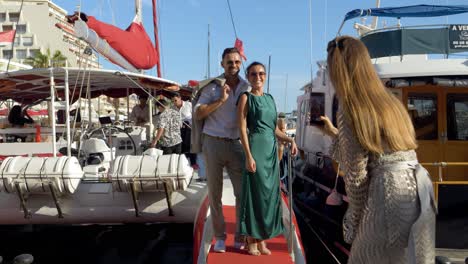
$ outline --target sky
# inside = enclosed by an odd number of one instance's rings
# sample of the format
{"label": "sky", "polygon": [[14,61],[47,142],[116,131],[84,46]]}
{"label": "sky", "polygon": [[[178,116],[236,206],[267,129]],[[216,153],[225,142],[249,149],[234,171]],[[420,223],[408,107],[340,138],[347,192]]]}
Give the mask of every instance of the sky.
{"label": "sky", "polygon": [[[317,70],[316,62],[326,58],[326,45],[336,34],[345,14],[355,8],[372,8],[376,6],[376,0],[229,0],[237,37],[243,41],[247,60],[244,67],[255,60],[267,65],[271,55],[270,82],[270,93],[274,96],[278,111],[289,112],[296,108],[296,97],[303,93],[300,89],[311,80],[311,73]],[[236,37],[230,14],[227,0],[157,0],[158,8],[160,51],[162,55],[162,77],[185,85],[190,80],[202,80],[207,76],[208,54],[208,24],[210,29],[210,72],[209,76],[213,77],[223,72],[220,66],[221,54],[225,47],[233,47]],[[52,0],[71,14],[81,2],[82,12],[124,29],[130,24],[135,14],[133,0]],[[468,23],[465,14],[456,16],[419,19],[404,18],[401,22],[403,26],[422,24]],[[381,7],[399,6],[419,4],[452,5],[461,5],[468,4],[466,0],[439,0],[421,1],[395,0],[389,1],[381,0]],[[151,0],[143,0],[143,24],[149,36],[153,39],[153,29]],[[346,22],[342,34],[357,36],[353,26],[354,22],[362,22],[360,18]],[[379,27],[385,23],[388,27],[397,23],[396,19],[387,18],[379,20]],[[101,58],[100,61],[106,69],[120,69]],[[155,69],[150,69],[147,74],[156,75]],[[369,24],[372,18],[367,18]]]}

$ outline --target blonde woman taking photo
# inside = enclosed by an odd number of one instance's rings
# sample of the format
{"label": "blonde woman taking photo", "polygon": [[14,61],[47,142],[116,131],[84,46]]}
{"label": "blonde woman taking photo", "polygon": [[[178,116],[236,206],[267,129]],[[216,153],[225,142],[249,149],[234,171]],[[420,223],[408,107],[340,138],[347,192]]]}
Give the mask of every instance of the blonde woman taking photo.
{"label": "blonde woman taking photo", "polygon": [[418,163],[415,151],[417,147],[414,129],[407,111],[399,100],[386,90],[374,69],[366,47],[360,40],[347,36],[342,36],[330,41],[327,48],[328,56],[327,60],[329,75],[339,101],[338,120],[338,128],[335,128],[327,117],[320,117],[324,122],[323,130],[334,139],[331,150],[332,157],[339,163],[344,175],[345,185],[349,203],[343,222],[344,240],[352,245],[348,263],[377,263],[381,264],[434,263],[435,211],[432,183],[426,170]]}

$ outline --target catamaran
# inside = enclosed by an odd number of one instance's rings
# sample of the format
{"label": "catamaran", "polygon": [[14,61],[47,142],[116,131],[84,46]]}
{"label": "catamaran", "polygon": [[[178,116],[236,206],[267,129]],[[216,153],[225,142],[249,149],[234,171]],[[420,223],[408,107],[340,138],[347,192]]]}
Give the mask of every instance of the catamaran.
{"label": "catamaran", "polygon": [[[83,68],[55,67],[17,71],[0,74],[0,100],[12,100],[26,104],[32,104],[46,100],[50,102],[50,127],[28,128],[7,128],[2,134],[34,133],[37,139],[47,138],[45,142],[12,142],[0,144],[0,153],[3,157],[0,167],[0,225],[54,225],[62,227],[66,225],[109,225],[161,223],[193,224],[193,239],[193,263],[215,263],[235,260],[253,263],[263,259],[275,263],[305,263],[304,251],[289,197],[284,196],[282,204],[285,234],[274,241],[279,247],[272,247],[272,256],[249,257],[241,251],[215,255],[211,249],[213,233],[208,203],[206,183],[195,181],[198,176],[184,155],[161,155],[157,150],[145,151],[149,145],[152,125],[150,120],[149,129],[126,122],[117,125],[107,117],[99,117],[101,125],[95,128],[89,121],[78,126],[70,116],[70,104],[84,98],[89,99],[104,95],[115,98],[127,97],[132,93],[148,95],[150,99],[176,91],[180,92],[184,99],[190,99],[193,90],[183,88],[176,82],[144,74],[139,70],[153,65],[153,60],[148,64],[133,61],[132,53],[140,51],[123,49],[126,40],[118,35],[138,34],[140,39],[148,38],[141,24],[141,0],[136,0],[136,16],[129,30],[125,31],[95,20],[82,21],[79,13],[71,19],[74,24],[62,29],[83,39],[92,47],[111,61],[121,66],[125,70],[108,70]],[[224,209],[229,227],[234,225],[234,199],[229,180],[225,176]],[[65,126],[57,126],[55,116],[55,100],[63,100],[65,107]],[[228,228],[228,240],[232,238],[234,228]],[[88,117],[92,116],[89,102]],[[152,115],[152,103],[149,111]]]}

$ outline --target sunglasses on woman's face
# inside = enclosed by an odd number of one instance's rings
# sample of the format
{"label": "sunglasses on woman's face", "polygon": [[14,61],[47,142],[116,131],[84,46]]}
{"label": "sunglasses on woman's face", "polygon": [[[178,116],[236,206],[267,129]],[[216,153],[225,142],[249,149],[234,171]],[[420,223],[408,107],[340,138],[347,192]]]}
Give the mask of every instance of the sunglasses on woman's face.
{"label": "sunglasses on woman's face", "polygon": [[250,71],[249,76],[253,77],[257,76],[262,77],[266,76],[266,73],[264,72],[251,72]]}

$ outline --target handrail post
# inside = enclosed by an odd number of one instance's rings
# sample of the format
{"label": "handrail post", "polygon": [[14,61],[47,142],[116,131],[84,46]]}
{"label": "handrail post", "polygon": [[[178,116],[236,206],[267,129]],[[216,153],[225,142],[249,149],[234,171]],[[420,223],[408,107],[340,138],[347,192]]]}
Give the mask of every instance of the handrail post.
{"label": "handrail post", "polygon": [[292,213],[293,207],[292,184],[292,180],[291,163],[292,163],[291,156],[291,150],[289,147],[288,154],[288,190],[289,210],[289,222],[290,227],[289,234],[289,245],[290,245],[289,249],[289,253],[291,257],[293,262],[295,261],[294,258],[294,236],[295,230],[294,232],[293,217],[293,211]]}
{"label": "handrail post", "polygon": [[438,167],[438,172],[439,182],[443,182],[442,173],[442,169],[443,163],[440,163]]}
{"label": "handrail post", "polygon": [[50,92],[51,100],[50,98],[51,105],[51,109],[49,119],[51,119],[52,127],[52,147],[53,157],[55,158],[57,154],[56,137],[56,130],[55,109],[55,84],[53,70],[53,66],[50,60],[49,59],[50,75]]}
{"label": "handrail post", "polygon": [[68,60],[66,60],[65,68],[64,71],[65,71],[64,86],[65,92],[64,90],[65,97],[65,101],[66,129],[66,134],[67,140],[66,138],[67,144],[67,157],[71,157],[71,135],[70,120],[70,116],[69,87],[69,79],[68,64]]}

